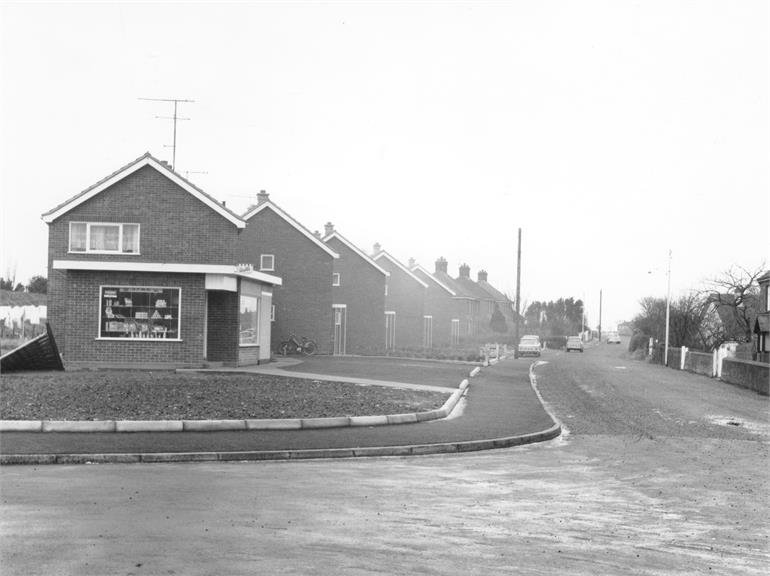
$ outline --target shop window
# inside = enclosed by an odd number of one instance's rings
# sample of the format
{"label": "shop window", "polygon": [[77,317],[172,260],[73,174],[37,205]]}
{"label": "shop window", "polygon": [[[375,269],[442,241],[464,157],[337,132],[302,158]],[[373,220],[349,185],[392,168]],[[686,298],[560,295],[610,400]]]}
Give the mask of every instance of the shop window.
{"label": "shop window", "polygon": [[259,287],[250,283],[243,282],[241,289],[239,313],[240,323],[240,337],[239,342],[241,346],[248,346],[259,345],[260,321],[260,312],[261,296]]}
{"label": "shop window", "polygon": [[180,340],[180,310],[181,288],[150,287],[102,286],[100,290],[100,322],[99,337],[103,339]]}
{"label": "shop window", "polygon": [[69,247],[69,252],[92,253],[108,253],[139,254],[140,224],[112,223],[70,222]]}

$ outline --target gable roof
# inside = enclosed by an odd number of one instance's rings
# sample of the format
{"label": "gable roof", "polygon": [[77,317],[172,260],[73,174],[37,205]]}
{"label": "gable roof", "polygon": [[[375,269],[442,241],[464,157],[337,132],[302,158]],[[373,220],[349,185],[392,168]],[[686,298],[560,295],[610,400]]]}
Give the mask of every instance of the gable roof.
{"label": "gable roof", "polygon": [[425,268],[418,264],[411,268],[412,271],[418,271],[428,277],[428,279],[432,281],[452,296],[457,296],[456,292],[425,269]]}
{"label": "gable roof", "polygon": [[382,250],[377,254],[373,258],[375,262],[380,259],[384,258],[388,260],[410,277],[424,287],[428,288],[427,284],[413,273],[405,266],[401,263],[395,258],[384,250]]}
{"label": "gable roof", "polygon": [[498,290],[488,282],[483,280],[477,282],[477,285],[491,296],[495,301],[500,302],[504,302],[509,301],[509,298],[504,294]]}
{"label": "gable roof", "polygon": [[327,243],[331,240],[336,238],[338,240],[372,266],[387,277],[390,277],[390,272],[382,268],[371,258],[340,234],[336,230],[323,238],[323,242]]}
{"label": "gable roof", "polygon": [[474,281],[470,278],[463,277],[455,278],[455,282],[464,288],[467,293],[474,298],[481,300],[488,300],[493,299],[490,293],[483,289]]}
{"label": "gable roof", "polygon": [[335,259],[339,258],[339,254],[335,252],[321,240],[296,220],[289,215],[270,200],[267,200],[251,208],[243,215],[243,219],[247,221],[266,209],[271,209],[277,215],[327,253]]}
{"label": "gable roof", "polygon": [[479,299],[471,293],[469,291],[466,287],[458,282],[447,273],[442,271],[437,271],[432,275],[452,289],[455,293],[454,298]]}
{"label": "gable roof", "polygon": [[239,228],[244,228],[246,224],[240,217],[212,197],[164,164],[148,152],[126,165],[42,215],[43,221],[49,224],[69,211],[97,195],[116,183],[147,165],[151,167],[189,193],[194,197],[225,218]]}

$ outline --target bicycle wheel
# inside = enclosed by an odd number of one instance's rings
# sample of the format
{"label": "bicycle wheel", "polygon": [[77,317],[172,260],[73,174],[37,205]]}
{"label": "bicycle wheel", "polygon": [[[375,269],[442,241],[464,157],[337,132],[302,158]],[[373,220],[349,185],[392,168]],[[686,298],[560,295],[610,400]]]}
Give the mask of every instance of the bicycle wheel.
{"label": "bicycle wheel", "polygon": [[312,355],[316,353],[317,347],[316,343],[312,340],[308,340],[303,343],[302,350],[303,354],[308,355]]}

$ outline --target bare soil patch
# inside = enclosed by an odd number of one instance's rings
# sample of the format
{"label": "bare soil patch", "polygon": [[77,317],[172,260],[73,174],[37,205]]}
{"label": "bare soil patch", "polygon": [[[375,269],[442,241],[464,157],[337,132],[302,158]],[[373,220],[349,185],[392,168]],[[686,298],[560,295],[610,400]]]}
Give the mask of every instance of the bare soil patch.
{"label": "bare soil patch", "polygon": [[258,374],[228,374],[131,371],[110,370],[55,373],[31,373],[3,375],[0,385],[0,419],[15,420],[109,420],[297,418],[373,415],[428,411],[440,407],[449,396],[441,392],[419,391],[377,386],[361,386],[352,384]]}

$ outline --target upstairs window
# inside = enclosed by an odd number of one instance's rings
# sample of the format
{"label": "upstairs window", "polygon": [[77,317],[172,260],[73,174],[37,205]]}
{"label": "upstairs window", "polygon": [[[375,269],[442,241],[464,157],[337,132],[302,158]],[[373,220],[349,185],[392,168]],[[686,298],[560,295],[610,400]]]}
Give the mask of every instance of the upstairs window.
{"label": "upstairs window", "polygon": [[333,273],[332,280],[332,285],[335,286],[340,286],[340,273]]}
{"label": "upstairs window", "polygon": [[260,271],[275,271],[275,261],[274,263],[275,258],[273,254],[261,254],[260,257]]}
{"label": "upstairs window", "polygon": [[139,254],[140,224],[114,223],[70,222],[69,251],[76,253],[96,253]]}

